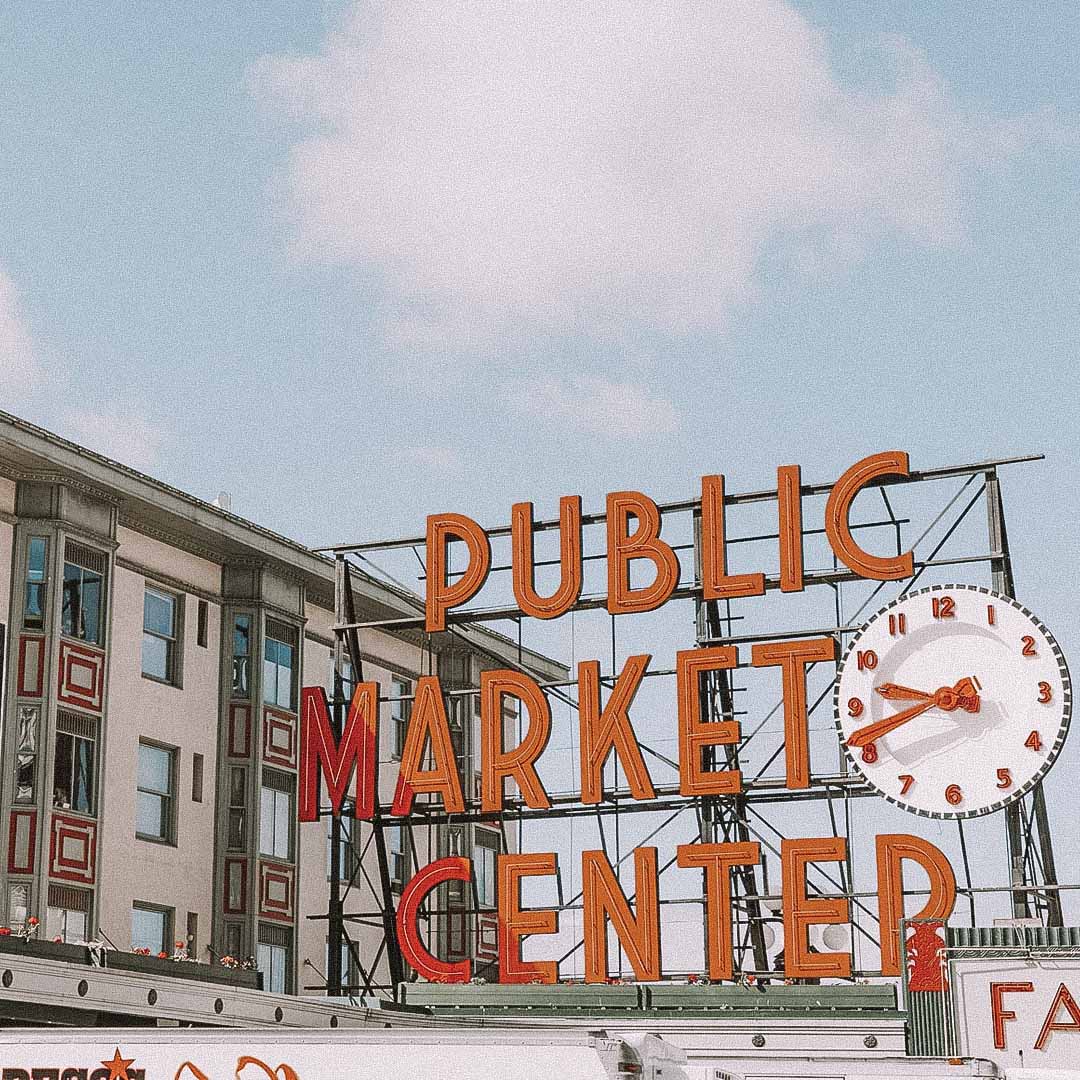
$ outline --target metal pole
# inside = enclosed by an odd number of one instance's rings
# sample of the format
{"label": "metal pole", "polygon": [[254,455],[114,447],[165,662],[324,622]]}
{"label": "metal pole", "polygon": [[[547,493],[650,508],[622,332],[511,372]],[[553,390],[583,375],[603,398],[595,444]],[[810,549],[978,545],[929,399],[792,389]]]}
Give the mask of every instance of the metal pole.
{"label": "metal pole", "polygon": [[[342,974],[341,956],[344,933],[340,856],[341,828],[340,816],[333,812],[330,822],[330,891],[328,909],[328,930],[329,952],[327,963],[327,995],[336,997],[342,995]],[[334,648],[334,698],[332,716],[332,724],[335,743],[340,743],[343,730],[343,671],[344,651],[341,637],[336,634]],[[335,605],[338,618],[340,622],[344,615],[344,596],[347,571],[345,557],[340,554],[335,560]]]}

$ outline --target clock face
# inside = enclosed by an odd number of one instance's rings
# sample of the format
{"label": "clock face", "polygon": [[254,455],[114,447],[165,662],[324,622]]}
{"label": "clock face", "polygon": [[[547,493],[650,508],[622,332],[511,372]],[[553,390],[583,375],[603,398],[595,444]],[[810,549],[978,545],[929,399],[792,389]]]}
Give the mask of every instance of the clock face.
{"label": "clock face", "polygon": [[1056,640],[1035,616],[1016,601],[986,589],[968,585],[935,586],[906,596],[874,615],[850,642],[837,673],[835,696],[836,721],[846,753],[855,770],[887,798],[915,814],[944,818],[972,817],[999,809],[1027,792],[1051,766],[1065,740],[1071,713],[1071,686],[1067,666]]}

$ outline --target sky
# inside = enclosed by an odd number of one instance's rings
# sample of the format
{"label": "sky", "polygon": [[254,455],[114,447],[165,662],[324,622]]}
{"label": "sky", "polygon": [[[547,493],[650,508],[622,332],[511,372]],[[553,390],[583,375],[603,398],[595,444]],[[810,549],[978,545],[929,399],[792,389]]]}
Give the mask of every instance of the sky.
{"label": "sky", "polygon": [[1080,267],[1080,8],[1066,0],[1030,5],[737,0],[552,0],[542,5],[414,0],[167,4],[23,2],[0,9],[0,406],[201,497],[230,492],[235,512],[312,545],[420,533],[427,513],[454,509],[498,525],[521,498],[550,515],[564,493],[599,509],[605,492],[631,487],[668,500],[693,494],[702,473],[725,472],[731,491],[767,487],[778,464],[800,463],[808,483],[829,480],[866,453],[900,447],[917,469],[1039,451],[1046,461],[1009,470],[1003,480],[1019,594],[1077,655],[1075,506],[1080,465],[1077,278]]}

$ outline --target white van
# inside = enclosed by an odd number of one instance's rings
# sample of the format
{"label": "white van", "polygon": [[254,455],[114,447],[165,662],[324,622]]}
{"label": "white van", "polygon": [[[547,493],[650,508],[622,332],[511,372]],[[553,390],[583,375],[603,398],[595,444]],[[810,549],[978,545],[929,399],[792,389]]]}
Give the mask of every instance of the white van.
{"label": "white van", "polygon": [[687,1080],[684,1052],[651,1034],[614,1039],[605,1033],[576,1030],[515,1031],[489,1028],[356,1030],[139,1028],[127,1029],[11,1029],[0,1029],[0,1066],[3,1080],[429,1080]]}

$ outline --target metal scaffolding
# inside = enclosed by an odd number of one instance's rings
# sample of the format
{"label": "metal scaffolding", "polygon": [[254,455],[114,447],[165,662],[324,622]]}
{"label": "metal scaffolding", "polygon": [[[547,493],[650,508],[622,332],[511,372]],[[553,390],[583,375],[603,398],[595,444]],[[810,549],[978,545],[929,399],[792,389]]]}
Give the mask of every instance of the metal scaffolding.
{"label": "metal scaffolding", "polygon": [[[744,791],[736,797],[683,798],[676,783],[657,783],[655,800],[633,800],[616,767],[602,803],[584,806],[574,791],[552,793],[552,809],[538,812],[511,796],[500,814],[480,810],[471,776],[465,775],[466,812],[450,815],[441,806],[420,799],[409,819],[392,818],[378,798],[374,820],[352,836],[357,851],[350,867],[341,867],[342,821],[335,817],[330,824],[330,893],[327,912],[309,917],[327,920],[330,944],[325,987],[328,994],[395,992],[407,975],[394,930],[394,899],[385,829],[403,827],[413,854],[422,829],[428,854],[465,853],[476,825],[498,825],[506,851],[508,829],[520,847],[526,825],[537,820],[592,821],[609,862],[618,870],[633,853],[621,833],[635,815],[652,815],[639,826],[648,839],[677,822],[702,842],[756,840],[767,855],[759,866],[737,868],[732,884],[736,972],[767,979],[777,974],[769,953],[769,930],[779,898],[768,882],[769,865],[784,838],[782,808],[795,804],[821,808],[833,836],[852,836],[854,801],[876,794],[858,776],[850,775],[842,752],[834,770],[815,770],[808,788],[791,790],[770,770],[784,749],[767,744],[769,722],[782,706],[737,708],[737,702],[750,702],[745,663],[734,670],[710,672],[701,682],[700,707],[702,720],[741,719],[743,738],[707,765],[744,770]],[[805,591],[825,598],[823,609],[793,625],[747,628],[737,602],[703,600],[701,585],[701,503],[695,498],[659,505],[663,523],[679,522],[685,542],[671,544],[678,553],[692,552],[693,575],[679,582],[671,599],[691,602],[697,646],[736,645],[809,637],[833,637],[839,654],[870,614],[936,575],[986,575],[993,590],[1013,598],[1015,589],[998,472],[1004,466],[1041,460],[1033,455],[921,471],[872,481],[861,505],[878,499],[879,509],[851,529],[887,536],[896,553],[915,551],[914,572],[908,581],[868,582],[836,562],[804,571]],[[1007,893],[1013,917],[1037,917],[1048,927],[1063,925],[1061,891],[1079,886],[1058,884],[1045,795],[1041,783],[1006,809],[1007,880],[979,886],[973,882],[967,821],[956,821],[960,859],[958,891],[975,926],[977,900]],[[422,608],[412,617],[357,619],[351,575],[357,571],[401,585],[377,560],[399,551],[414,551],[423,580],[425,536],[331,547],[338,571],[333,723],[339,739],[350,685],[363,679],[362,631],[424,632]],[[850,942],[853,978],[880,973],[859,962],[861,944],[880,945],[876,911],[868,902],[874,891],[859,888],[859,868],[849,842],[846,861],[833,868],[813,867],[815,887],[821,894],[848,899],[852,915]],[[445,641],[472,624],[503,623],[519,646],[517,665],[493,651],[487,658],[494,665],[528,671],[520,650],[528,617],[516,606],[501,604],[450,611]],[[776,489],[729,494],[723,500],[729,524],[726,550],[734,558],[743,545],[778,543],[778,530],[754,528],[742,535],[729,535],[739,512],[778,500]],[[454,918],[467,928],[494,912],[463,892],[428,906],[428,931]],[[466,675],[443,682],[448,699],[463,698],[463,765],[468,773],[470,699],[479,692]],[[382,927],[381,944],[373,955],[362,956],[349,934],[350,924]],[[576,680],[544,682],[545,693],[574,713]],[[615,616],[611,616],[610,670],[602,673],[602,685],[610,690],[619,674]],[[820,694],[807,693],[810,719],[831,708],[831,679]],[[893,510],[900,488],[918,500],[919,520]],[[640,748],[652,760],[672,769],[677,763],[639,735]],[[371,900],[366,910],[346,912],[345,898],[357,887]],[[601,594],[581,596],[574,612],[599,611],[606,602]],[[559,912],[580,911],[582,893],[566,897],[559,878]],[[827,496],[832,484],[802,485],[803,501]],[[342,946],[347,946],[360,980],[343,979]],[[661,898],[661,905],[704,904],[703,895]],[[536,534],[559,529],[558,518],[534,523]],[[583,528],[605,523],[603,512],[582,516]],[[779,575],[765,574],[766,595],[780,590]],[[509,526],[486,530],[493,540],[509,538]],[[673,678],[674,670],[648,670],[644,678]],[[985,506],[986,533],[975,526],[979,504]],[[431,670],[436,665],[434,642],[424,634]],[[604,558],[604,552],[585,550],[585,565]],[[510,565],[496,559],[491,576],[508,573]],[[580,938],[559,959],[564,962],[583,947]],[[820,540],[823,530],[807,527],[803,536]],[[462,646],[474,653],[484,650],[473,638]],[[373,847],[375,879],[366,866]],[[661,866],[661,875],[676,863],[674,857]],[[556,560],[538,560],[536,566],[558,565]]]}

